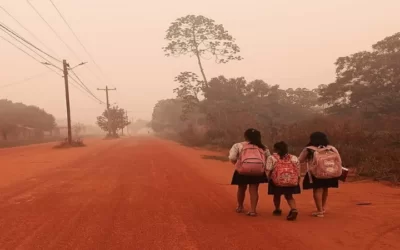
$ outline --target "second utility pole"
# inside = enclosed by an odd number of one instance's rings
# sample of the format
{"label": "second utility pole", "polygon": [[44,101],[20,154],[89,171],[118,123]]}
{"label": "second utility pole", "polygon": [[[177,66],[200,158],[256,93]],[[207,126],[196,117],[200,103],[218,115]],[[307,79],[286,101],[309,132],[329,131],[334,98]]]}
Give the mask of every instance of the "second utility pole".
{"label": "second utility pole", "polygon": [[67,117],[68,135],[68,144],[70,145],[72,144],[72,140],[71,121],[70,104],[69,95],[68,76],[68,69],[69,65],[67,64],[66,60],[63,60],[63,68],[65,87],[66,101],[67,113]]}
{"label": "second utility pole", "polygon": [[109,98],[108,91],[116,90],[116,88],[112,89],[109,89],[107,85],[105,89],[97,89],[99,90],[106,91],[106,98],[107,112],[108,120],[107,118],[108,124],[108,132],[110,136],[111,134],[111,129],[112,131],[111,123],[110,106],[109,102]]}

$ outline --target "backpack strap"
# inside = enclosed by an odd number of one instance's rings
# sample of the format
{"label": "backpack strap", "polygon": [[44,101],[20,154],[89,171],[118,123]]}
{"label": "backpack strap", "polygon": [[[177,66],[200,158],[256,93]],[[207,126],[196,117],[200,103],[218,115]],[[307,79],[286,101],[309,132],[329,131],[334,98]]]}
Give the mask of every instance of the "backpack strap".
{"label": "backpack strap", "polygon": [[280,158],[278,154],[274,153],[272,155],[275,160],[278,161],[280,160]]}
{"label": "backpack strap", "polygon": [[[310,161],[308,160],[306,161],[307,167],[307,176],[308,174],[310,184],[314,183],[313,182],[313,178],[309,167]],[[313,151],[313,153],[319,150],[317,149],[319,148],[312,146],[307,146],[309,147],[305,147],[309,150]]]}
{"label": "backpack strap", "polygon": [[305,148],[309,149],[313,151],[316,151],[320,148],[312,146],[309,146]]}
{"label": "backpack strap", "polygon": [[315,151],[323,149],[333,150],[334,148],[333,146],[329,145],[325,146],[318,147],[312,146],[308,146],[305,148]]}
{"label": "backpack strap", "polygon": [[324,148],[327,150],[329,150],[334,152],[337,153],[337,150],[332,146],[329,145]]}
{"label": "backpack strap", "polygon": [[313,182],[312,176],[311,172],[309,168],[309,161],[307,161],[307,172],[309,179],[311,185]]}

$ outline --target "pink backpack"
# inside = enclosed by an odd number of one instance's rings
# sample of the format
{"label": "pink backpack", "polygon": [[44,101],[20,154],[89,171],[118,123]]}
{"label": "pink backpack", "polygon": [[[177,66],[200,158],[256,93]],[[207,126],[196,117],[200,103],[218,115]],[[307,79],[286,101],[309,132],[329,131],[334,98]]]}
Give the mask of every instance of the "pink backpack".
{"label": "pink backpack", "polygon": [[266,158],[263,150],[256,146],[248,143],[243,143],[243,148],[239,155],[239,159],[236,163],[236,169],[239,174],[253,176],[262,176],[265,172]]}
{"label": "pink backpack", "polygon": [[279,187],[294,187],[298,185],[299,183],[299,179],[298,168],[296,164],[291,160],[291,156],[289,155],[281,159],[279,155],[275,154],[273,154],[273,156],[277,161],[271,174],[271,178],[274,184],[275,185]]}
{"label": "pink backpack", "polygon": [[336,149],[330,146],[321,148],[313,147],[306,147],[309,149],[313,150],[314,154],[312,163],[308,167],[309,172],[314,176],[319,179],[326,179],[337,178],[342,175],[342,170],[341,159],[339,154]]}

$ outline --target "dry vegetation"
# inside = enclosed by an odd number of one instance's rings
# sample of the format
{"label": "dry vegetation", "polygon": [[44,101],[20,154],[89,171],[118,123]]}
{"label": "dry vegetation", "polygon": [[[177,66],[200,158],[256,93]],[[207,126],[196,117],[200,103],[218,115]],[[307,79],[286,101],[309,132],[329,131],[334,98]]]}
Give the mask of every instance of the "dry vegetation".
{"label": "dry vegetation", "polygon": [[65,140],[58,144],[59,145],[54,146],[55,149],[64,149],[78,147],[84,147],[86,146],[83,141],[84,140],[79,139],[75,139],[74,141],[73,139],[71,143],[68,142],[68,140]]}
{"label": "dry vegetation", "polygon": [[[171,27],[166,38],[170,43],[168,47],[169,52],[177,54],[182,51],[191,53],[199,59],[199,66],[202,77],[192,72],[183,72],[174,79],[180,84],[174,91],[176,98],[159,101],[154,108],[151,125],[154,131],[160,135],[193,146],[215,145],[226,149],[236,142],[243,140],[243,131],[248,128],[256,128],[262,131],[264,141],[270,146],[278,140],[285,140],[290,144],[294,153],[298,153],[308,142],[309,135],[316,131],[327,132],[332,143],[340,150],[346,167],[352,168],[361,176],[367,176],[379,180],[387,180],[400,183],[400,130],[398,125],[400,121],[400,33],[392,35],[373,45],[371,51],[362,51],[336,60],[336,80],[329,84],[322,84],[315,89],[282,89],[277,85],[270,85],[260,79],[248,83],[244,77],[228,78],[223,76],[215,77],[208,82],[201,64],[201,55],[207,53],[217,57],[221,55],[202,47],[195,41],[210,39],[212,46],[218,46],[225,43],[232,44],[233,38],[229,36],[230,41],[213,42],[226,39],[216,36],[223,26],[218,26],[213,33],[213,25],[199,17],[189,16],[189,20],[179,18]],[[239,49],[236,44],[235,52],[224,51],[226,58],[235,59]],[[200,34],[184,31],[187,29],[196,29]],[[201,33],[202,29],[197,29],[203,25],[207,29],[207,33]],[[196,48],[188,52],[186,48]]]}

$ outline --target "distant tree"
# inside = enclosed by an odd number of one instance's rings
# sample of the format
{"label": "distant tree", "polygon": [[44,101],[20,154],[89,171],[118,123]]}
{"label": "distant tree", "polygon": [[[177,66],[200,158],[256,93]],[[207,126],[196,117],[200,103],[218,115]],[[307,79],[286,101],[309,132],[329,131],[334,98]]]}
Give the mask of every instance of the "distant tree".
{"label": "distant tree", "polygon": [[4,100],[0,100],[0,132],[4,140],[7,140],[8,134],[14,131],[17,126],[21,126],[30,127],[40,131],[49,131],[53,129],[56,125],[54,116],[35,106],[30,106],[20,103],[14,103],[11,101],[2,99]]}
{"label": "distant tree", "polygon": [[235,39],[225,30],[222,24],[216,24],[214,20],[208,18],[200,15],[187,15],[187,16],[179,18],[171,24],[167,32],[165,39],[169,41],[169,44],[163,48],[167,56],[174,56],[187,55],[196,57],[203,79],[203,83],[207,85],[208,82],[204,70],[202,63],[202,59],[205,57],[210,56],[218,63],[226,63],[232,60],[241,60],[242,58],[237,55],[240,51],[239,46],[235,43]]}
{"label": "distant tree", "polygon": [[[208,130],[209,139],[214,140],[219,140],[223,138],[228,138],[233,139],[242,134],[242,131],[248,127],[269,128],[272,126],[278,127],[282,124],[288,124],[292,122],[308,118],[314,113],[312,107],[318,103],[318,96],[315,90],[301,89],[290,89],[286,90],[280,89],[278,85],[270,85],[261,80],[255,80],[251,82],[247,82],[245,78],[241,77],[235,78],[228,78],[221,76],[211,79],[206,87],[202,85],[195,74],[190,72],[184,72],[175,79],[181,84],[174,91],[177,95],[177,99],[159,102],[154,109],[152,125],[155,131],[169,127],[176,131],[183,129],[188,129],[189,125],[195,128]],[[178,115],[177,112],[181,112],[180,120],[184,121],[185,126],[177,119]],[[202,96],[201,100],[198,96]],[[159,122],[161,119],[163,123]]]}
{"label": "distant tree", "polygon": [[9,123],[4,121],[0,121],[0,127],[1,135],[3,139],[4,140],[8,140],[8,135],[13,132],[14,132],[17,127],[16,124]]}
{"label": "distant tree", "polygon": [[292,89],[286,90],[280,89],[278,85],[270,85],[262,80],[255,80],[247,83],[244,77],[227,79],[223,76],[211,79],[208,87],[204,87],[204,100],[201,105],[204,113],[212,120],[217,122],[212,127],[219,127],[223,129],[230,126],[233,128],[233,124],[244,123],[248,126],[266,126],[272,123],[289,123],[306,117],[314,113],[310,108],[318,102],[317,94],[310,90],[303,89],[293,90]]}
{"label": "distant tree", "polygon": [[348,56],[339,58],[336,62],[336,81],[319,89],[322,101],[329,105],[329,111],[333,113],[348,113],[353,111],[357,111],[366,114],[400,114],[400,32],[386,38],[372,46],[372,51],[364,51]]}
{"label": "distant tree", "polygon": [[184,99],[185,97],[190,96],[194,99],[198,101],[199,101],[199,93],[201,93],[202,87],[202,81],[199,80],[197,74],[196,74],[192,72],[181,72],[175,79],[176,82],[180,83],[179,87],[174,89],[174,93],[176,93],[178,98]]}
{"label": "distant tree", "polygon": [[[109,108],[109,113],[105,110],[102,115],[97,117],[97,125],[104,131],[108,132],[108,134],[117,137],[117,131],[124,128],[125,127],[131,123],[129,121],[125,114],[125,110],[116,106]],[[109,128],[108,123],[109,119],[111,124],[110,129]]]}
{"label": "distant tree", "polygon": [[199,96],[202,91],[204,87],[202,84],[203,82],[199,80],[197,74],[190,72],[181,72],[174,80],[180,84],[179,88],[174,89],[174,93],[177,95],[177,99],[181,100],[182,104],[183,104],[182,109],[181,121],[186,121],[193,112],[198,109],[200,101]]}
{"label": "distant tree", "polygon": [[153,110],[151,125],[151,128],[156,132],[161,132],[171,130],[178,130],[182,127],[182,123],[181,119],[182,111],[183,104],[181,100],[173,99],[162,100],[158,101]]}
{"label": "distant tree", "polygon": [[318,100],[318,90],[312,90],[305,88],[300,88],[294,89],[290,88],[285,91],[287,99],[291,104],[296,105],[297,105],[303,108],[310,109],[320,104]]}
{"label": "distant tree", "polygon": [[242,134],[238,131],[245,129],[243,128],[255,123],[255,116],[251,113],[253,110],[251,105],[246,97],[246,89],[247,83],[244,78],[233,78],[229,79],[222,76],[211,79],[207,87],[204,88],[204,100],[201,105],[201,112],[206,115],[206,124],[210,129],[208,134],[211,139],[217,140],[222,137],[226,138],[231,137],[235,138],[237,134]]}

